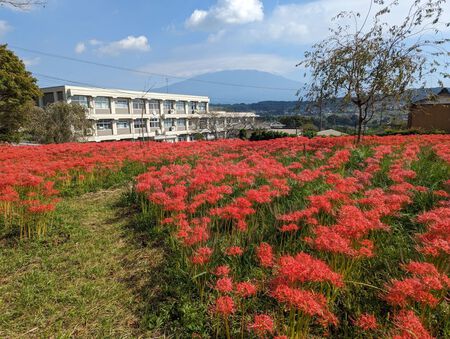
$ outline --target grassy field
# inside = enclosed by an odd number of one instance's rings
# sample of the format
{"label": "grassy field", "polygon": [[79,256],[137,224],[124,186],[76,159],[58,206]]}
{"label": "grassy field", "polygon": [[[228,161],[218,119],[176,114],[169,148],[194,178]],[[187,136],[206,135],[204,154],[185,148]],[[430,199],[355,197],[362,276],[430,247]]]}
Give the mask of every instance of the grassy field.
{"label": "grassy field", "polygon": [[64,200],[58,207],[56,215],[57,228],[52,230],[45,240],[22,241],[6,236],[0,240],[1,253],[0,260],[0,337],[149,337],[158,335],[145,329],[142,323],[142,316],[148,309],[148,298],[158,293],[150,279],[157,273],[163,254],[156,244],[149,242],[148,236],[134,227],[129,208],[123,205],[123,197],[126,189],[120,188],[113,190],[104,190]]}
{"label": "grassy field", "polygon": [[259,142],[235,140],[177,144],[137,143],[71,144],[36,147],[0,147],[0,337],[63,337],[278,338],[378,338],[425,339],[450,337],[449,305],[450,147],[449,136],[437,136],[367,137],[362,145],[355,146],[352,138],[289,138]]}

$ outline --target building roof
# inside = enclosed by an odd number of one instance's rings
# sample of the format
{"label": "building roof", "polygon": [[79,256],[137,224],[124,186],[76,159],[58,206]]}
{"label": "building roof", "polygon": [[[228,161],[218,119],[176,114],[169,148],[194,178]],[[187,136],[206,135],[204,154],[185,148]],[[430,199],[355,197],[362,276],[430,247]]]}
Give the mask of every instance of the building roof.
{"label": "building roof", "polygon": [[104,96],[113,98],[122,97],[134,99],[156,99],[165,100],[196,101],[209,102],[209,97],[205,96],[189,95],[182,94],[164,93],[153,92],[137,91],[122,89],[101,88],[95,87],[86,87],[67,85],[41,88],[42,92],[55,91],[67,91],[68,95]]}
{"label": "building roof", "polygon": [[431,105],[442,104],[446,105],[450,104],[450,93],[448,89],[446,88],[442,88],[438,93],[434,93],[434,91],[426,94],[428,95],[420,99],[413,101],[413,105]]}
{"label": "building roof", "polygon": [[333,129],[326,129],[328,130],[324,130],[317,132],[318,137],[319,136],[339,136],[348,135],[345,133],[343,133]]}

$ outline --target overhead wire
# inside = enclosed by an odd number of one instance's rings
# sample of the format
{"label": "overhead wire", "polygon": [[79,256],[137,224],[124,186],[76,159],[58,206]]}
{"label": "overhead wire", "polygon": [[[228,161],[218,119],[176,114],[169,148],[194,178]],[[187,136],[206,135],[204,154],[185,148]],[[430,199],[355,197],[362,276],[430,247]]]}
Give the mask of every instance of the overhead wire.
{"label": "overhead wire", "polygon": [[188,81],[211,84],[223,86],[246,88],[262,89],[267,90],[290,91],[297,91],[298,89],[291,88],[250,85],[241,84],[199,79],[185,77],[155,72],[153,72],[114,65],[93,61],[71,57],[27,48],[22,47],[10,44],[9,47],[18,50],[22,51],[65,60],[81,63],[128,72],[140,74],[149,75],[167,78],[178,79]]}

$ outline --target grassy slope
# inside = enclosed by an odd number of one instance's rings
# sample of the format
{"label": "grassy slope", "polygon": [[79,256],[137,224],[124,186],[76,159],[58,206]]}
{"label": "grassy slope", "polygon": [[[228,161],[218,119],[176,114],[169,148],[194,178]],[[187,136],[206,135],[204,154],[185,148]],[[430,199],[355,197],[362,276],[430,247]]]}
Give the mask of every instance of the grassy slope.
{"label": "grassy slope", "polygon": [[44,241],[35,241],[18,243],[7,239],[0,240],[0,337],[64,337],[71,336],[94,337],[122,337],[153,336],[141,326],[142,311],[150,308],[145,302],[150,295],[157,293],[148,280],[156,270],[162,259],[162,251],[152,246],[148,246],[149,241],[142,233],[130,232],[128,209],[120,206],[123,189],[85,194],[80,197],[67,199],[59,204],[57,226]]}

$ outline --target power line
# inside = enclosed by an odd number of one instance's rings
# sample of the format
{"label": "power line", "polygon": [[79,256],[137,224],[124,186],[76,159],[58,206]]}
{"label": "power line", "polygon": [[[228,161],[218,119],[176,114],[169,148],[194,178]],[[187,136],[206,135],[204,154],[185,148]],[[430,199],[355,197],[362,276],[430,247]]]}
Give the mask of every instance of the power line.
{"label": "power line", "polygon": [[[42,78],[59,81],[76,85],[92,87],[100,89],[108,90],[112,89],[105,87],[101,86],[90,83],[77,81],[75,80],[71,80],[64,78],[54,76],[40,73],[33,72],[33,74]],[[136,94],[137,91],[130,91],[118,89],[113,90],[118,91],[124,94]],[[146,96],[144,95],[148,93],[151,91],[152,87],[150,87],[146,90],[142,91],[143,95],[142,99]],[[222,98],[214,96],[213,98],[210,97],[210,99],[215,99],[229,100],[229,98]],[[156,92],[159,93],[163,93],[161,92]],[[216,104],[211,104],[214,105]]]}
{"label": "power line", "polygon": [[76,58],[57,54],[34,50],[13,45],[8,46],[15,49],[27,52],[65,60],[87,64],[107,68],[114,69],[122,71],[155,76],[177,79],[217,85],[234,87],[249,88],[272,90],[296,91],[299,89],[287,88],[273,87],[250,85],[246,85],[234,83],[221,82],[190,78],[146,71],[108,64]]}

